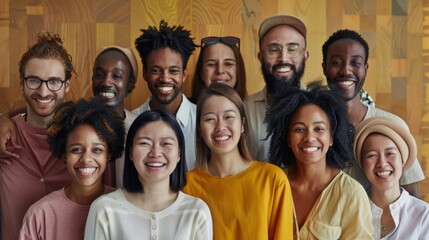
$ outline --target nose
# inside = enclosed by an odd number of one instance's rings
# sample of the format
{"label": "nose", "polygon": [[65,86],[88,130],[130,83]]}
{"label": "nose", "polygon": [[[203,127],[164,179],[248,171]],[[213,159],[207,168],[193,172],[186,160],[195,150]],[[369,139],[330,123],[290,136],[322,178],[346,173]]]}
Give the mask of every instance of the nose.
{"label": "nose", "polygon": [[387,163],[387,158],[383,155],[385,154],[379,154],[377,158],[377,167],[382,167],[386,165]]}
{"label": "nose", "polygon": [[90,162],[94,159],[93,158],[91,151],[87,151],[85,150],[82,155],[80,159],[78,160],[81,162],[88,163],[86,162]]}
{"label": "nose", "polygon": [[280,52],[278,57],[277,60],[279,62],[290,62],[290,57],[288,55],[287,51],[287,47],[284,47]]}
{"label": "nose", "polygon": [[161,149],[159,145],[158,144],[154,144],[151,148],[150,152],[149,153],[149,157],[157,157],[161,155]]}
{"label": "nose", "polygon": [[341,74],[346,76],[347,75],[351,74],[351,69],[349,64],[345,63],[346,64],[343,64],[340,70],[340,72]]}
{"label": "nose", "polygon": [[304,140],[308,142],[312,142],[315,138],[314,133],[311,131],[306,131],[304,135]]}
{"label": "nose", "polygon": [[223,119],[219,119],[216,123],[216,129],[214,130],[218,131],[222,131],[224,128],[225,127],[225,123],[224,123]]}
{"label": "nose", "polygon": [[40,96],[44,97],[48,96],[51,92],[52,91],[48,89],[47,82],[43,82],[45,83],[42,83],[40,87],[37,90]]}
{"label": "nose", "polygon": [[218,74],[222,74],[226,71],[224,71],[224,66],[220,63],[218,63],[216,69],[216,73]]}
{"label": "nose", "polygon": [[166,80],[170,79],[171,76],[169,71],[168,69],[164,69],[166,70],[162,71],[160,78],[161,76],[161,80],[167,81]]}

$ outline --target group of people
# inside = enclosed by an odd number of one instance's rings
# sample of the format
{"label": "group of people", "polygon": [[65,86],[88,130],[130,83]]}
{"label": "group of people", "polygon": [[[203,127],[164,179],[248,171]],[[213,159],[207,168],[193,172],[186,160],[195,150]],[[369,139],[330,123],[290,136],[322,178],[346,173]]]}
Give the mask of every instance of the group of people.
{"label": "group of people", "polygon": [[323,60],[322,65],[328,86],[316,81],[304,87],[301,81],[309,54],[307,48],[307,27],[298,17],[287,15],[275,15],[263,21],[259,29],[259,60],[266,85],[260,92],[247,96],[245,66],[240,51],[240,39],[232,36],[203,38],[192,85],[192,95],[188,100],[181,88],[187,77],[188,60],[198,46],[184,26],[170,26],[163,20],[158,27],[148,26],[134,42],[143,66],[143,77],[152,96],[134,111],[125,110],[124,100],[134,89],[138,74],[137,60],[131,49],[118,46],[107,46],[100,51],[94,62],[92,80],[94,98],[64,103],[64,96],[69,90],[74,70],[71,59],[58,35],[46,32],[39,34],[37,43],[24,54],[19,64],[20,80],[27,106],[24,112],[0,119],[0,203],[2,239],[404,239],[429,239],[429,205],[418,199],[418,183],[424,176],[418,161],[416,144],[405,122],[397,116],[363,103],[360,96],[368,68],[369,46],[355,30],[339,30],[329,37],[322,47]]}

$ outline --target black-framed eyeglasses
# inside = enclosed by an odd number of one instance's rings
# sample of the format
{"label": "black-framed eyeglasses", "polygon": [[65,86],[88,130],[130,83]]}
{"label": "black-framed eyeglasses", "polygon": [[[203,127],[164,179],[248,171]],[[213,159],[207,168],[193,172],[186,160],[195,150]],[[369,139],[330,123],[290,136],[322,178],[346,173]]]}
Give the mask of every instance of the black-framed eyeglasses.
{"label": "black-framed eyeglasses", "polygon": [[293,58],[297,57],[306,49],[301,47],[296,43],[292,43],[288,44],[284,47],[276,43],[271,43],[273,44],[269,44],[266,49],[267,52],[269,57],[273,58],[277,58],[278,57],[283,53],[283,49],[285,49],[288,57]]}
{"label": "black-framed eyeglasses", "polygon": [[23,78],[25,82],[27,87],[32,90],[36,90],[40,88],[42,84],[42,83],[46,83],[47,88],[51,91],[57,91],[61,89],[63,84],[67,81],[66,80],[52,79],[48,80],[44,80],[34,77],[26,77],[24,78]]}
{"label": "black-framed eyeglasses", "polygon": [[203,45],[210,45],[218,43],[223,43],[227,45],[237,45],[237,46],[240,50],[240,38],[232,36],[219,37],[217,36],[210,36],[201,39],[201,47],[203,47]]}

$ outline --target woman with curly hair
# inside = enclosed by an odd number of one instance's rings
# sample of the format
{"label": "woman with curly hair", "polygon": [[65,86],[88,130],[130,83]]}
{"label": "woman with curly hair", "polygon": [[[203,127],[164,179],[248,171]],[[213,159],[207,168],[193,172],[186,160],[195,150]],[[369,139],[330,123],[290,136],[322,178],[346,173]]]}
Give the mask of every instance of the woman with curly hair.
{"label": "woman with curly hair", "polygon": [[274,103],[267,113],[268,131],[271,136],[270,153],[271,162],[279,166],[285,167],[291,186],[300,238],[305,239],[371,239],[373,230],[371,223],[371,212],[367,195],[361,185],[341,170],[350,165],[353,160],[352,145],[353,129],[348,121],[345,103],[335,93],[317,83],[308,85],[308,91],[295,88],[288,88],[274,96]]}
{"label": "woman with curly hair", "polygon": [[86,220],[91,203],[102,194],[113,192],[113,188],[106,186],[102,183],[102,175],[108,162],[117,158],[123,152],[124,130],[122,118],[115,112],[103,106],[101,102],[81,100],[76,102],[67,102],[60,105],[48,127],[48,141],[53,154],[64,161],[72,180],[70,184],[46,196],[31,206],[25,215],[20,233],[20,239],[83,239]]}

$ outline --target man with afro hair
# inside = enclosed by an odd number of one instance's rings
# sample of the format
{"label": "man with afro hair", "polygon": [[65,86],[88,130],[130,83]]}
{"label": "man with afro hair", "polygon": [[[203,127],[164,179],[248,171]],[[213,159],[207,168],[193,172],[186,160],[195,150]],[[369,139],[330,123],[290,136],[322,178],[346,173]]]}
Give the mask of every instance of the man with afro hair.
{"label": "man with afro hair", "polygon": [[146,29],[141,30],[142,34],[135,40],[135,46],[141,58],[143,66],[143,76],[152,95],[148,98],[144,104],[132,111],[137,114],[152,109],[165,109],[175,116],[181,127],[183,132],[186,137],[185,144],[187,163],[188,168],[191,169],[195,166],[195,146],[196,106],[190,102],[182,92],[182,86],[187,77],[187,73],[186,69],[189,58],[195,50],[197,46],[191,37],[191,33],[182,26],[170,26],[163,19],[157,29],[155,26],[150,26]]}

